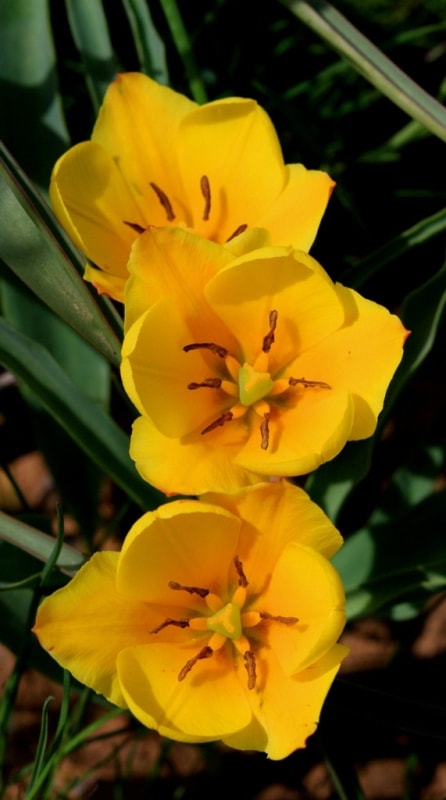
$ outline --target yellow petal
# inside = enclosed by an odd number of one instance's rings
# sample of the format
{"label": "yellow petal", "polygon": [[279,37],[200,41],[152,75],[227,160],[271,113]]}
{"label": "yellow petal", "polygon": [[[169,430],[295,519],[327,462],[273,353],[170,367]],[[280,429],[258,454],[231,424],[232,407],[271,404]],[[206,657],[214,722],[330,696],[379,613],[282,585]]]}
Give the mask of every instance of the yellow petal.
{"label": "yellow petal", "polygon": [[266,476],[290,476],[304,474],[311,471],[337,455],[350,437],[353,415],[353,403],[347,392],[313,388],[297,390],[292,401],[295,405],[288,407],[278,407],[272,406],[269,424],[269,445],[267,450],[263,450],[260,445],[259,421],[255,414],[251,414],[250,433],[249,437],[234,457],[236,464],[256,473]]}
{"label": "yellow petal", "polygon": [[118,567],[117,582],[120,591],[130,597],[146,602],[180,605],[205,610],[204,600],[197,595],[192,595],[185,591],[175,591],[168,587],[170,581],[191,587],[203,588],[218,594],[226,592],[228,574],[236,551],[240,525],[239,519],[224,509],[199,503],[192,500],[180,500],[161,506],[157,511],[147,513],[135,523],[125,539]]}
{"label": "yellow petal", "polygon": [[392,315],[383,307],[362,297],[352,290],[338,285],[336,291],[346,310],[346,323],[334,334],[298,358],[290,368],[297,376],[323,374],[323,380],[328,382],[335,391],[350,391],[354,404],[354,421],[348,439],[361,439],[372,435],[376,427],[377,417],[382,408],[388,385],[402,357],[404,343],[407,333],[398,317]]}
{"label": "yellow petal", "polygon": [[127,263],[132,243],[138,235],[125,221],[144,225],[144,221],[133,199],[128,186],[122,177],[114,161],[106,151],[94,142],[84,142],[72,148],[58,160],[53,171],[50,188],[50,195],[56,215],[75,243],[88,257],[103,270],[120,278],[123,286],[127,275]]}
{"label": "yellow petal", "polygon": [[322,659],[306,670],[291,678],[285,676],[273,651],[263,650],[258,664],[259,670],[265,670],[266,677],[265,684],[248,694],[254,716],[253,721],[243,730],[232,736],[223,738],[226,744],[242,750],[252,749],[265,751],[270,758],[277,760],[285,758],[296,749],[305,747],[307,739],[316,729],[323,703],[340,665],[347,652],[341,645],[335,645]]}
{"label": "yellow petal", "polygon": [[251,591],[255,594],[261,591],[265,580],[264,576],[271,573],[280,555],[288,544],[293,542],[312,548],[327,558],[331,558],[342,545],[342,537],[322,510],[309,497],[303,490],[285,480],[275,482],[261,483],[233,494],[209,493],[201,497],[201,501],[221,506],[243,519],[243,525],[240,536],[238,554],[245,566],[246,573],[249,577]]}
{"label": "yellow petal", "polygon": [[[253,100],[237,98],[226,98],[199,107],[184,116],[180,124],[176,144],[179,167],[184,187],[188,194],[188,205],[192,209],[194,230],[202,236],[224,243],[240,225],[256,226],[259,217],[277,198],[286,181],[286,177],[282,154],[275,130],[267,114]],[[200,186],[200,180],[203,175],[208,177],[211,194],[211,206],[208,220],[203,220],[205,203]]]}
{"label": "yellow petal", "polygon": [[203,287],[211,277],[233,260],[232,254],[226,249],[182,229],[168,228],[152,228],[139,237],[132,250],[128,266],[131,275],[126,288],[126,330],[150,306],[162,298],[168,296],[183,310],[201,310],[203,305]]}
{"label": "yellow petal", "polygon": [[155,183],[169,198],[178,220],[185,220],[184,197],[175,160],[178,125],[183,116],[195,108],[195,103],[184,96],[140,73],[119,74],[108,90],[91,138],[104,147],[117,162],[122,175],[130,189],[143,217],[151,224],[160,225],[167,223],[166,214],[150,184]]}
{"label": "yellow petal", "polygon": [[280,245],[292,245],[300,250],[308,251],[313,243],[321,220],[334,187],[334,182],[327,173],[314,170],[308,170],[301,164],[293,164],[286,167],[287,182],[281,193],[263,215],[258,216],[257,224],[268,229],[275,244]]}
{"label": "yellow petal", "polygon": [[204,291],[210,304],[242,346],[245,361],[253,363],[262,349],[263,339],[269,331],[269,315],[272,310],[276,310],[278,315],[275,339],[269,354],[269,369],[274,375],[299,353],[307,350],[339,328],[344,319],[344,309],[328,276],[320,274],[320,269],[313,268],[314,260],[303,253],[299,253],[299,260],[289,251],[284,248],[264,248],[234,261],[210,280]]}
{"label": "yellow petal", "polygon": [[233,668],[233,660],[225,649],[208,658],[198,661],[182,681],[178,681],[178,676],[188,660],[196,656],[207,639],[198,639],[187,645],[157,644],[129,649],[120,654],[118,661],[119,678],[123,694],[130,710],[147,727],[156,729],[163,735],[175,740],[192,742],[209,741],[221,738],[246,726],[252,717],[246,695]]}
{"label": "yellow petal", "polygon": [[41,644],[61,666],[69,670],[77,679],[119,706],[126,706],[117,677],[116,660],[118,653],[126,647],[146,642],[149,630],[155,623],[150,611],[141,603],[121,594],[116,587],[116,573],[119,554],[114,552],[102,552],[94,555],[68,584],[44,600],[38,611],[34,630]]}
{"label": "yellow petal", "polygon": [[139,417],[133,425],[130,450],[130,454],[143,478],[160,490],[168,494],[196,495],[211,490],[229,492],[237,491],[240,487],[257,483],[260,479],[259,474],[251,473],[235,464],[233,459],[234,445],[216,447],[204,436],[186,437],[185,440],[167,437],[160,432],[148,417]]}
{"label": "yellow petal", "polygon": [[[198,429],[204,429],[207,424],[221,415],[231,403],[230,399],[220,388],[208,388],[188,389],[191,383],[203,381],[207,378],[216,378],[221,369],[219,356],[200,349],[186,352],[182,349],[189,344],[203,341],[203,334],[196,333],[173,301],[169,298],[158,302],[143,316],[138,319],[127,333],[122,350],[123,357],[121,374],[125,389],[139,410],[151,418],[162,433],[172,437],[180,437]],[[232,341],[217,320],[212,320],[209,315],[206,333],[210,335],[206,341],[217,342],[220,346],[231,347]]]}
{"label": "yellow petal", "polygon": [[291,625],[270,621],[263,623],[269,647],[273,650],[285,674],[292,675],[316,662],[335,644],[341,633],[345,624],[345,596],[341,580],[337,572],[328,560],[310,548],[303,547],[293,542],[284,549],[276,564],[270,569],[271,579],[269,585],[252,606],[255,610],[264,611],[272,615],[298,618],[298,623]]}
{"label": "yellow petal", "polygon": [[99,269],[87,263],[85,267],[84,276],[85,280],[89,281],[96,289],[99,294],[103,294],[123,303],[124,299],[125,278],[116,276]]}

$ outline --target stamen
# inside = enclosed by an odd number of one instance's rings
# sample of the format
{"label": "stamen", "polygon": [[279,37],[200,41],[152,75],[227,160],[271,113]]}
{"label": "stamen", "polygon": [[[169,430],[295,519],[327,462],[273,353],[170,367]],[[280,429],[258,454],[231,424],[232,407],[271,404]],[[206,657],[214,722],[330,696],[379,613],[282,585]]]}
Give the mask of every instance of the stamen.
{"label": "stamen", "polygon": [[247,671],[248,677],[248,690],[251,690],[255,688],[257,675],[256,674],[256,664],[254,652],[249,650],[244,653],[243,657],[245,662],[244,666]]}
{"label": "stamen", "polygon": [[205,204],[203,214],[203,220],[208,222],[211,208],[211,193],[209,181],[208,177],[205,175],[203,175],[200,180],[200,186],[201,192],[205,200]]}
{"label": "stamen", "polygon": [[147,230],[147,229],[139,225],[139,224],[124,220],[123,219],[123,224],[127,225],[139,234],[141,234]]}
{"label": "stamen", "polygon": [[248,225],[246,224],[240,224],[235,230],[229,237],[226,241],[226,243],[232,240],[242,233],[247,229]]}
{"label": "stamen", "polygon": [[263,417],[263,420],[260,426],[261,440],[261,448],[267,451],[269,444],[269,426],[270,414],[266,412]]}
{"label": "stamen", "polygon": [[189,352],[198,349],[206,349],[217,355],[222,358],[224,358],[227,356],[228,352],[226,348],[221,346],[214,343],[193,343],[187,345],[183,347],[183,352]]}
{"label": "stamen", "polygon": [[320,381],[310,381],[303,378],[296,378],[290,377],[288,381],[290,386],[295,386],[299,384],[304,386],[304,388],[316,388],[331,389],[331,387],[328,383]]}
{"label": "stamen", "polygon": [[249,584],[243,569],[243,565],[237,555],[236,555],[233,560],[237,574],[239,579],[238,582],[239,586],[246,588]]}
{"label": "stamen", "polygon": [[201,598],[205,598],[209,593],[209,589],[192,586],[185,586],[178,583],[174,581],[169,581],[168,585],[170,589],[175,590],[188,592],[190,594],[198,594]]}
{"label": "stamen", "polygon": [[266,336],[263,339],[263,344],[262,348],[263,352],[267,353],[270,351],[271,347],[275,340],[274,332],[276,328],[278,316],[277,310],[271,310],[269,317],[269,321],[270,329]]}
{"label": "stamen", "polygon": [[289,617],[278,615],[273,615],[266,612],[260,612],[260,618],[264,620],[274,621],[283,624],[288,625],[292,625],[296,624],[300,619],[296,617]]}
{"label": "stamen", "polygon": [[184,619],[176,620],[171,618],[167,618],[166,620],[159,625],[153,629],[148,632],[152,634],[157,634],[166,627],[170,626],[174,626],[178,627],[183,628],[189,627],[189,619]]}
{"label": "stamen", "polygon": [[218,378],[208,378],[203,381],[199,383],[193,382],[188,384],[187,388],[190,390],[195,390],[201,388],[217,388],[215,389],[221,388],[222,380]]}
{"label": "stamen", "polygon": [[223,413],[220,417],[205,428],[201,431],[201,435],[203,435],[210,432],[218,427],[223,427],[224,424],[232,420],[233,416],[232,412],[228,411]]}
{"label": "stamen", "polygon": [[169,221],[174,221],[175,217],[171,203],[168,197],[163,190],[158,187],[156,183],[150,182],[151,189],[153,189],[166,213],[167,219]]}
{"label": "stamen", "polygon": [[187,675],[191,670],[196,663],[200,660],[209,658],[213,655],[213,651],[211,647],[205,646],[198,654],[191,659],[187,661],[183,668],[180,671],[178,675],[178,681],[182,681]]}

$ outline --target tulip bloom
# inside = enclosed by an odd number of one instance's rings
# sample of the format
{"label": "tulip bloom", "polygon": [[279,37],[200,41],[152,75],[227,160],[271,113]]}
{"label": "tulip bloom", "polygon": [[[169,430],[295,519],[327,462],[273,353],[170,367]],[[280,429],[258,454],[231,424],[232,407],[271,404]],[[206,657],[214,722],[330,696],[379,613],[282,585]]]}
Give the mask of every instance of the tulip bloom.
{"label": "tulip bloom", "polygon": [[54,658],[78,678],[117,705],[128,708],[143,724],[172,739],[187,742],[222,740],[235,748],[265,751],[272,759],[281,759],[304,744],[308,736],[315,730],[323,702],[347,649],[336,643],[345,622],[343,589],[339,576],[328,560],[341,547],[341,537],[329,520],[302,490],[285,482],[251,487],[231,496],[211,495],[200,501],[189,500],[175,501],[143,516],[129,532],[121,553],[103,552],[94,555],[70,583],[45,600],[39,608],[35,629],[40,642]]}
{"label": "tulip bloom", "polygon": [[59,159],[52,175],[50,194],[56,215],[75,243],[95,266],[88,265],[85,276],[101,290],[122,301],[127,272],[127,263],[132,243],[149,225],[185,227],[208,239],[223,243],[229,240],[229,247],[249,247],[249,229],[253,226],[267,228],[275,244],[284,244],[308,250],[312,244],[334,184],[326,173],[307,169],[301,164],[285,165],[275,130],[268,116],[253,99],[227,98],[199,106],[184,96],[138,73],[120,74],[107,92],[90,141],[77,144]]}
{"label": "tulip bloom", "polygon": [[338,454],[348,440],[363,439],[373,434],[389,382],[399,362],[406,333],[399,319],[384,308],[333,282],[318,263],[305,253],[285,248],[262,248],[236,259],[223,247],[178,229],[154,229],[143,234],[134,246],[129,264],[131,274],[126,295],[127,333],[123,347],[122,379],[126,390],[141,414],[134,424],[130,452],[142,476],[165,493],[200,494],[206,491],[231,492],[270,476],[290,476],[307,473]]}

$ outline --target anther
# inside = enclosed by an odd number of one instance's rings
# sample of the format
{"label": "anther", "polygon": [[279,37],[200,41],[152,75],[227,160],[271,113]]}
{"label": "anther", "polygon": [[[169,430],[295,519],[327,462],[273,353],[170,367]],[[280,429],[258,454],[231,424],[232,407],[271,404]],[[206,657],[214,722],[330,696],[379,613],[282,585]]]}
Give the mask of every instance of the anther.
{"label": "anther", "polygon": [[203,220],[208,222],[211,208],[211,193],[209,181],[208,177],[205,175],[203,175],[200,180],[200,189],[205,201],[205,204],[203,214]]}
{"label": "anther", "polygon": [[199,653],[191,659],[187,661],[183,668],[180,671],[178,675],[178,681],[182,681],[187,675],[198,661],[203,659],[207,659],[213,655],[213,651],[211,647],[206,646],[201,649]]}
{"label": "anther", "polygon": [[218,378],[208,378],[203,381],[199,383],[195,382],[189,383],[187,387],[190,390],[195,390],[201,388],[212,388],[216,389],[221,388],[222,380]]}
{"label": "anther", "polygon": [[269,444],[269,426],[270,414],[265,412],[262,422],[260,426],[261,440],[261,448],[267,451]]}
{"label": "anther", "polygon": [[168,585],[170,589],[180,591],[185,591],[191,594],[196,594],[203,598],[207,597],[209,593],[209,589],[199,587],[191,586],[185,586],[178,583],[174,581],[169,581]]}
{"label": "anther", "polygon": [[201,435],[206,434],[219,427],[223,427],[224,424],[231,421],[233,417],[233,413],[229,411],[225,412],[217,419],[201,431]]}
{"label": "anther", "polygon": [[168,197],[163,190],[158,187],[156,183],[150,182],[151,189],[153,189],[166,213],[167,219],[169,221],[174,221],[175,217],[171,203]]}
{"label": "anther", "polygon": [[260,618],[264,620],[272,621],[287,625],[292,625],[296,624],[300,619],[296,617],[292,617],[277,615],[273,615],[266,612],[259,612]]}
{"label": "anther", "polygon": [[243,657],[245,662],[244,666],[247,671],[248,677],[248,690],[251,690],[255,688],[257,675],[256,674],[256,667],[255,656],[253,651],[249,650],[244,653]]}
{"label": "anther", "polygon": [[123,223],[133,229],[136,233],[140,234],[144,233],[147,229],[139,225],[139,224],[124,220],[123,219]]}
{"label": "anther", "polygon": [[226,243],[232,240],[242,233],[247,229],[248,225],[246,224],[240,224],[235,230],[228,238],[226,241]]}
{"label": "anther", "polygon": [[221,346],[214,343],[193,343],[187,345],[183,347],[183,352],[188,352],[199,349],[206,349],[217,355],[221,358],[225,358],[227,356],[228,352],[226,348]]}
{"label": "anther", "polygon": [[278,316],[277,310],[272,310],[269,316],[269,320],[270,330],[263,339],[263,344],[262,348],[263,352],[267,353],[270,351],[271,347],[275,340],[274,332],[276,328]]}
{"label": "anther", "polygon": [[290,386],[302,385],[305,388],[314,388],[331,389],[331,387],[328,383],[320,381],[310,381],[303,378],[296,378],[290,377],[288,382]]}
{"label": "anther", "polygon": [[189,619],[184,619],[176,620],[172,618],[168,618],[159,625],[153,629],[148,632],[155,635],[165,628],[169,626],[173,626],[181,628],[185,628],[189,627]]}
{"label": "anther", "polygon": [[240,587],[246,588],[249,584],[249,583],[243,569],[243,565],[237,555],[236,555],[233,560],[237,574],[239,579],[238,582]]}

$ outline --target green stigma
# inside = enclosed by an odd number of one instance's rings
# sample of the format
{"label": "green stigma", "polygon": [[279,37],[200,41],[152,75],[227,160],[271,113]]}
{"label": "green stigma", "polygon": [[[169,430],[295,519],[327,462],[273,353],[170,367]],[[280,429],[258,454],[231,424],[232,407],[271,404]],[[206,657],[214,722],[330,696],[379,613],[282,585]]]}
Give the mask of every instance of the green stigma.
{"label": "green stigma", "polygon": [[259,372],[250,365],[245,363],[240,369],[238,374],[239,392],[239,398],[242,405],[250,406],[267,395],[275,385],[269,373]]}
{"label": "green stigma", "polygon": [[238,639],[242,634],[242,627],[240,613],[240,608],[236,603],[229,602],[221,609],[211,616],[207,618],[207,627],[211,630],[232,639]]}

